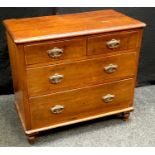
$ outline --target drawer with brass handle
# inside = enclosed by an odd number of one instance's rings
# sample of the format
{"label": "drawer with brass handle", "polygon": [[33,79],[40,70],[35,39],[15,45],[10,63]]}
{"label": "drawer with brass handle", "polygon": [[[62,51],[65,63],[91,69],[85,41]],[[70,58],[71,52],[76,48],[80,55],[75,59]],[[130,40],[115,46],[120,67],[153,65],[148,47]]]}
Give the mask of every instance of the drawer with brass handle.
{"label": "drawer with brass handle", "polygon": [[83,57],[86,56],[86,38],[82,37],[80,37],[78,38],[70,39],[66,40],[52,41],[48,41],[44,43],[39,43],[35,44],[25,45],[24,47],[26,62],[27,65],[36,64],[40,65],[43,63],[52,64],[56,62],[57,61],[70,59]]}
{"label": "drawer with brass handle", "polygon": [[139,41],[139,35],[140,35],[139,31],[131,30],[133,31],[114,32],[109,34],[99,35],[96,36],[96,35],[88,37],[88,48],[87,55],[105,54],[111,53],[115,52],[114,53],[122,51],[127,52],[127,51],[132,49],[136,49],[138,46],[137,42]]}
{"label": "drawer with brass handle", "polygon": [[128,79],[126,80],[122,80],[122,81],[104,84],[82,88],[76,90],[56,93],[52,95],[43,96],[30,99],[31,110],[32,118],[32,128],[38,128],[42,126],[46,126],[53,125],[61,123],[75,120],[86,117],[105,113],[111,111],[115,110],[119,110],[123,108],[127,108],[132,101],[133,93],[134,80],[132,79]]}
{"label": "drawer with brass handle", "polygon": [[[134,75],[135,74],[136,66],[135,67],[136,61],[136,53],[132,52],[130,53],[120,54],[112,56],[98,58],[86,60],[71,63],[54,65],[43,67],[37,68],[27,69],[28,87],[29,95],[32,96],[43,95],[49,93],[53,93],[61,90],[61,91],[75,88],[76,87],[80,87],[84,86],[88,84],[94,84],[103,82],[108,81],[118,80],[126,77],[130,77]],[[36,77],[41,77],[36,82]]]}

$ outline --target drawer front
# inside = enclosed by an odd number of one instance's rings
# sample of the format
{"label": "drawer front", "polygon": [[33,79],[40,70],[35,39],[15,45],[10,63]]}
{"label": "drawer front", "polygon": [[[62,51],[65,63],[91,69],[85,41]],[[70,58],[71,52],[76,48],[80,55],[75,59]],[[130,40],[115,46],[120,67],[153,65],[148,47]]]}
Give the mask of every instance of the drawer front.
{"label": "drawer front", "polygon": [[73,39],[61,41],[50,42],[27,45],[24,47],[26,60],[26,64],[31,65],[29,64],[46,63],[50,63],[55,62],[59,60],[75,58],[86,56],[86,39],[84,38],[76,38],[78,39]]}
{"label": "drawer front", "polygon": [[114,56],[104,57],[86,60],[72,63],[60,64],[43,67],[33,68],[27,70],[28,89],[30,97],[31,96],[42,95],[59,91],[70,89],[77,88],[90,84],[96,84],[108,81],[118,80],[135,74],[136,66],[136,53],[132,52],[133,53],[119,54]]}
{"label": "drawer front", "polygon": [[31,98],[30,101],[30,105],[32,124],[32,128],[39,128],[66,122],[88,117],[95,115],[102,114],[109,112],[111,112],[117,110],[122,110],[122,109],[130,107],[132,101],[133,95],[134,80],[132,79],[126,79],[128,80],[123,80],[118,82],[103,84],[98,85],[79,89],[55,94],[41,97]]}
{"label": "drawer front", "polygon": [[110,34],[94,36],[88,37],[88,48],[87,55],[102,54],[106,54],[119,51],[134,49],[138,46],[139,38],[139,31],[130,31],[128,32],[122,32],[110,33]]}

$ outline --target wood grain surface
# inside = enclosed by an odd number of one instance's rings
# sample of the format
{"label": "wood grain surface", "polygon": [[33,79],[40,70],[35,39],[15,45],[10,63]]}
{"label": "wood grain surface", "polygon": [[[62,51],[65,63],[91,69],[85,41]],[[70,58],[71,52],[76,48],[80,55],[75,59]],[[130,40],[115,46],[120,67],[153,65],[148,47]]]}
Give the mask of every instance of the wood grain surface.
{"label": "wood grain surface", "polygon": [[98,11],[93,11],[89,12],[72,14],[66,15],[62,15],[50,16],[40,17],[21,19],[17,19],[5,20],[4,23],[8,32],[9,32],[13,39],[15,43],[23,43],[36,41],[54,39],[77,36],[95,34],[99,33],[117,31],[143,27],[146,25],[145,24],[135,19],[126,16],[120,13],[113,10],[102,10]]}
{"label": "wood grain surface", "polygon": [[[136,67],[136,54],[135,52],[131,52],[129,53],[121,54],[105,57],[101,57],[93,59],[63,64],[53,65],[42,67],[28,69],[27,72],[28,91],[30,97],[32,96],[43,95],[56,92],[80,87],[90,84],[97,83],[101,83],[107,81],[119,80],[128,77],[135,75]],[[60,83],[54,84],[49,81],[49,77],[55,75],[55,74],[59,74],[64,76],[64,77]],[[116,71],[110,74],[104,71],[104,67],[111,65],[109,64],[113,64],[118,66]]]}
{"label": "wood grain surface", "polygon": [[[35,98],[31,99],[30,101],[32,120],[32,129],[49,126],[69,121],[74,120],[75,120],[94,115],[105,113],[112,111],[124,109],[129,107],[130,101],[131,103],[133,98],[133,94],[134,80],[132,79],[126,80],[105,84],[101,84],[99,85],[82,88],[74,90],[70,90],[65,92],[61,92],[51,95]],[[55,114],[51,112],[50,108],[54,107],[56,105],[62,105],[64,106],[64,110],[60,113],[59,114]],[[112,94],[116,96],[115,97],[113,101],[108,103],[105,103],[102,98],[104,96],[108,94]]]}

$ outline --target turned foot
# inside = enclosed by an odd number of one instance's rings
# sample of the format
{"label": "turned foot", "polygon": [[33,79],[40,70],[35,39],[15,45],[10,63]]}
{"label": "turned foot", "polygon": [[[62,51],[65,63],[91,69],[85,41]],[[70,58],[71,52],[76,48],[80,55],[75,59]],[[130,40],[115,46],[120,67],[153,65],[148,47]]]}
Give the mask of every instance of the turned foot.
{"label": "turned foot", "polygon": [[129,119],[130,113],[131,112],[123,112],[122,114],[122,118],[125,122],[126,121]]}
{"label": "turned foot", "polygon": [[27,136],[27,139],[30,144],[34,144],[35,140],[36,137],[34,136]]}
{"label": "turned foot", "polygon": [[127,121],[129,119],[130,113],[131,112],[123,112],[119,114],[117,114],[117,117],[121,118],[122,120]]}
{"label": "turned foot", "polygon": [[36,135],[36,134],[31,135],[33,134],[29,135],[25,135],[27,136],[27,139],[30,144],[34,144],[35,143]]}

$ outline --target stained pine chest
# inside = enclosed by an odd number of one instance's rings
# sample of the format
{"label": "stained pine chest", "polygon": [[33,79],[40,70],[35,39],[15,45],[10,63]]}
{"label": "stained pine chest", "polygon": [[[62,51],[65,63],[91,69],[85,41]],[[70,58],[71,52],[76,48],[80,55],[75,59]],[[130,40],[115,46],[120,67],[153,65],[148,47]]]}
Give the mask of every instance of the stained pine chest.
{"label": "stained pine chest", "polygon": [[134,90],[137,73],[137,69],[142,36],[143,29],[146,25],[139,21],[112,10],[97,11],[73,14],[38,17],[21,19],[13,19],[5,20],[4,24],[6,28],[6,32],[9,50],[15,97],[15,104],[29,142],[33,142],[36,135],[41,131],[89,120],[105,116],[117,114],[121,114],[123,119],[128,119],[130,112],[134,109],[133,104]]}

